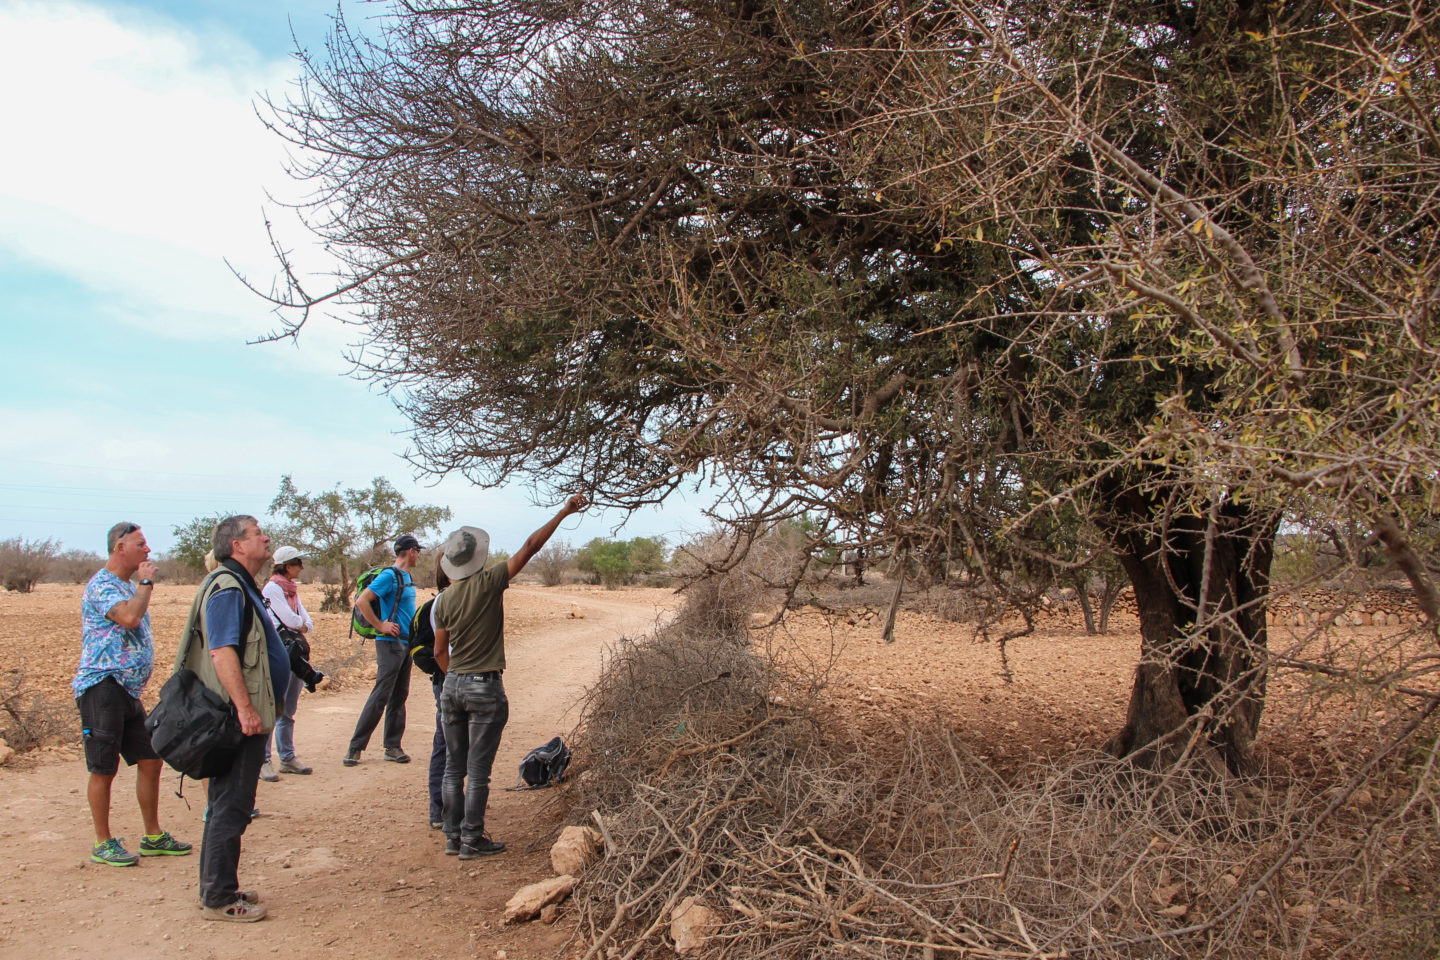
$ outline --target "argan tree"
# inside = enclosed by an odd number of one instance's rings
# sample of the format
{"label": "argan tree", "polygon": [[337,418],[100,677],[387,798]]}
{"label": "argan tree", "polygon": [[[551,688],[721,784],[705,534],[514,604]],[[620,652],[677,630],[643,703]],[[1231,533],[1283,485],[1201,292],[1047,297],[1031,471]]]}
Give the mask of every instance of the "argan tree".
{"label": "argan tree", "polygon": [[1268,577],[1276,531],[1294,498],[1319,494],[1346,523],[1372,531],[1410,575],[1432,616],[1438,603],[1406,531],[1437,508],[1440,368],[1435,323],[1440,151],[1437,9],[1418,0],[934,2],[858,0],[444,0],[396,6],[374,42],[339,29],[292,102],[274,105],[275,125],[311,158],[296,172],[319,188],[311,226],[348,264],[336,285],[309,290],[291,273],[276,301],[306,312],[335,296],[358,307],[369,326],[362,374],[393,391],[412,422],[419,462],[494,484],[516,476],[562,489],[584,484],[601,504],[632,508],[659,501],[687,482],[717,482],[742,540],[807,513],[830,545],[959,563],[1025,609],[1078,520],[1103,533],[1135,588],[1144,642],[1127,721],[1112,750],[1161,760],[1194,743],[1219,769],[1246,770],[1264,695]]}
{"label": "argan tree", "polygon": [[333,489],[312,493],[298,490],[289,475],[281,478],[279,489],[269,510],[297,530],[303,549],[310,550],[313,561],[339,567],[339,609],[348,609],[352,601],[351,590],[355,574],[352,563],[364,554],[384,547],[404,532],[422,539],[451,516],[449,508],[431,505],[411,505],[384,477],[376,477],[369,487],[341,489],[338,484]]}

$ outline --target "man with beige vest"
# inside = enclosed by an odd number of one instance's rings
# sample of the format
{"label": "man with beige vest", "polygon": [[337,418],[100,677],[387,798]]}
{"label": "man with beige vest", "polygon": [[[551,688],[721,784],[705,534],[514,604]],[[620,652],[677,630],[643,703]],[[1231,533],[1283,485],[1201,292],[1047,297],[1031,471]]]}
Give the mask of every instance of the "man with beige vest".
{"label": "man with beige vest", "polygon": [[253,516],[227,516],[216,527],[213,540],[217,569],[205,579],[192,605],[185,636],[196,630],[205,643],[190,643],[183,665],[195,671],[205,685],[233,703],[245,738],[231,769],[209,780],[209,810],[200,853],[200,891],[206,919],[248,922],[263,919],[267,913],[256,892],[239,889],[238,868],[242,838],[251,816],[266,743],[275,723],[277,702],[282,702],[290,677],[289,658],[266,610],[256,578],[265,570],[271,557],[270,543]]}

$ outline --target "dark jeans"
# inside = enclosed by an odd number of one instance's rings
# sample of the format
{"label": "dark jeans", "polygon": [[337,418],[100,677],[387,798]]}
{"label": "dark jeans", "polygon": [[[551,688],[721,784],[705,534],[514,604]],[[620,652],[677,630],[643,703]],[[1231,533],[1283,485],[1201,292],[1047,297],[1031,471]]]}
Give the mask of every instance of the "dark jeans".
{"label": "dark jeans", "polygon": [[400,749],[406,722],[406,701],[408,697],[412,658],[407,654],[404,642],[388,640],[375,640],[377,667],[377,675],[374,687],[361,712],[349,745],[350,750],[357,751],[365,749],[375,728],[384,713],[383,747]]}
{"label": "dark jeans", "polygon": [[206,907],[226,907],[238,899],[238,866],[241,850],[241,839],[251,820],[260,769],[269,735],[257,734],[246,737],[230,770],[209,780],[208,794],[209,816],[205,823],[199,860],[201,898]]}
{"label": "dark jeans", "polygon": [[448,838],[458,838],[464,843],[475,843],[483,836],[491,770],[503,729],[508,719],[508,700],[498,675],[492,680],[482,680],[476,674],[449,674],[445,679],[441,702],[447,752],[442,788],[444,832]]}
{"label": "dark jeans", "polygon": [[433,823],[443,821],[442,785],[445,767],[446,747],[441,707],[444,674],[440,674],[438,678],[431,678],[436,705],[435,729],[430,760],[428,783],[429,799],[429,821]]}

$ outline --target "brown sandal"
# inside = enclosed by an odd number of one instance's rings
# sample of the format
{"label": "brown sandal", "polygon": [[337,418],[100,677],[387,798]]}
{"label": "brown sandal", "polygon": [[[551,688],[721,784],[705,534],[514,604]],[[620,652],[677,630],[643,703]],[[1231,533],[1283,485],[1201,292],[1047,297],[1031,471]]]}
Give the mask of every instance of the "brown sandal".
{"label": "brown sandal", "polygon": [[249,902],[243,895],[235,901],[226,907],[206,907],[203,911],[204,919],[238,922],[254,922],[265,918],[267,911],[265,906]]}

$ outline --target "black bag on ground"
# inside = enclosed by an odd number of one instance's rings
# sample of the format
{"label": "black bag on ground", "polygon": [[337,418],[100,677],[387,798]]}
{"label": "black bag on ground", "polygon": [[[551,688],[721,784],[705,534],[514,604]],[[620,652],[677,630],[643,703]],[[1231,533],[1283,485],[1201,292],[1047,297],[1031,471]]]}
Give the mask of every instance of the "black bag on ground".
{"label": "black bag on ground", "polygon": [[543,746],[534,749],[527,754],[519,765],[520,780],[530,788],[545,787],[562,780],[571,759],[571,752],[558,735]]}
{"label": "black bag on ground", "polygon": [[161,689],[159,701],[145,720],[153,748],[173,768],[194,779],[202,779],[223,774],[231,768],[244,739],[238,716],[232,704],[208,688],[193,670],[181,669],[174,673]]}

